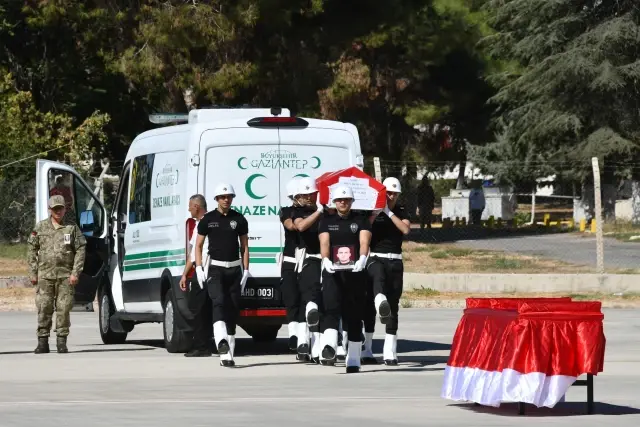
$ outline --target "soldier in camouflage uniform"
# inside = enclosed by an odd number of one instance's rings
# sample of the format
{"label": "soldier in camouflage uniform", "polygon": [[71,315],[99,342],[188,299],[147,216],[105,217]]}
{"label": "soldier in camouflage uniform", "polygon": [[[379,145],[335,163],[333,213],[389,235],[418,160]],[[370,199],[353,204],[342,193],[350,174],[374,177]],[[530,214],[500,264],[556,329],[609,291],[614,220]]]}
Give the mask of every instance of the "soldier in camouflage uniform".
{"label": "soldier in camouflage uniform", "polygon": [[28,261],[32,284],[37,285],[36,298],[36,304],[38,312],[38,326],[37,330],[38,344],[35,354],[49,353],[49,338],[52,325],[52,318],[55,304],[56,317],[57,353],[68,353],[66,343],[70,325],[70,313],[74,300],[74,287],[77,283],[84,264],[86,240],[77,225],[64,220],[66,211],[64,198],[58,194],[49,198],[49,218],[37,223],[28,241]]}

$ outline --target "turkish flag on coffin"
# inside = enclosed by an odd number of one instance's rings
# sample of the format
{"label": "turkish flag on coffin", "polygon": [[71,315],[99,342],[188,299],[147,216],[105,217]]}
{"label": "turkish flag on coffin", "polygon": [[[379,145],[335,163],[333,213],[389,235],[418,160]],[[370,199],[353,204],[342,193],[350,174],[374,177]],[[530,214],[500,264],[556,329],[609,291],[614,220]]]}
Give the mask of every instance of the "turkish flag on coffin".
{"label": "turkish flag on coffin", "polygon": [[561,400],[575,380],[582,374],[596,375],[603,370],[606,340],[603,329],[603,316],[600,302],[576,302],[566,298],[509,298],[481,299],[469,298],[462,318],[455,333],[445,373],[441,397],[458,401],[470,401],[489,406],[499,406],[504,402],[521,402],[552,408]]}
{"label": "turkish flag on coffin", "polygon": [[360,210],[366,210],[383,209],[386,205],[386,190],[384,185],[355,166],[349,168],[340,170],[333,172],[327,172],[316,179],[316,184],[319,192],[318,199],[320,203],[332,207],[336,207],[332,201],[333,197],[333,190],[340,185],[345,185],[351,188],[354,195],[354,202],[351,209]]}

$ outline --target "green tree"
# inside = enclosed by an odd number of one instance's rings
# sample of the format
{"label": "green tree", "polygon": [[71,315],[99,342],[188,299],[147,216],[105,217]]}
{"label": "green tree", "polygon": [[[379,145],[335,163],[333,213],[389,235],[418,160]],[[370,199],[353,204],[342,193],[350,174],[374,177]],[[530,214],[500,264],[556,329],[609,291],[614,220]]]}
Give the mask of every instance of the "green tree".
{"label": "green tree", "polygon": [[116,52],[121,51],[131,44],[135,2],[128,2],[112,0],[102,1],[60,0],[53,2],[5,2],[0,13],[0,44],[4,45],[0,53],[0,66],[11,72],[17,90],[30,93],[35,108],[42,112],[65,115],[75,126],[79,126],[97,111],[108,114],[110,119],[105,128],[107,142],[92,147],[96,155],[120,159],[124,155],[124,151],[135,134],[149,127],[146,115],[150,110],[138,91],[134,90],[119,72],[109,67]]}
{"label": "green tree", "polygon": [[33,192],[35,188],[35,157],[59,160],[64,156],[75,165],[82,160],[90,159],[96,148],[105,143],[107,138],[104,129],[109,119],[107,115],[96,113],[87,118],[78,126],[74,125],[72,118],[66,115],[40,111],[34,104],[32,93],[16,90],[16,84],[11,75],[0,68],[0,224],[0,239],[20,240],[26,236],[33,225],[35,200]]}
{"label": "green tree", "polygon": [[485,171],[495,174],[503,181],[533,186],[536,178],[553,174],[567,181],[581,183],[589,188],[592,157],[598,157],[603,167],[603,197],[606,219],[614,218],[616,180],[630,173],[630,160],[639,158],[640,117],[636,111],[640,95],[637,82],[640,77],[640,62],[636,54],[640,44],[640,11],[635,0],[604,1],[600,0],[490,0],[487,5],[492,17],[490,24],[497,33],[487,38],[486,45],[492,58],[514,64],[495,76],[500,85],[498,93],[492,100],[501,112],[497,120],[498,133],[493,143],[473,149],[473,157]]}
{"label": "green tree", "polygon": [[[483,75],[487,64],[475,46],[485,30],[476,6],[465,0],[453,1],[436,0],[404,3],[397,9],[403,12],[388,24],[383,21],[358,40],[353,49],[344,53],[334,66],[334,80],[328,88],[321,93],[321,107],[324,115],[331,118],[335,117],[356,122],[363,131],[365,153],[379,155],[394,162],[395,167],[385,172],[396,174],[407,160],[421,157],[444,167],[449,163],[466,163],[466,142],[484,143],[489,116],[486,100],[491,94],[491,88],[484,82]],[[453,138],[451,149],[443,141],[443,132],[432,129],[446,129]],[[418,124],[430,130],[422,133],[415,129]]]}
{"label": "green tree", "polygon": [[69,115],[40,111],[34,104],[32,93],[16,90],[16,85],[12,75],[0,70],[0,149],[2,161],[0,165],[0,178],[29,179],[35,177],[35,168],[27,167],[18,160],[28,157],[32,158],[27,164],[33,165],[34,156],[51,159],[60,159],[65,157],[74,165],[92,158],[97,148],[105,144],[107,139],[104,129],[109,120],[108,115],[96,112],[77,126]]}

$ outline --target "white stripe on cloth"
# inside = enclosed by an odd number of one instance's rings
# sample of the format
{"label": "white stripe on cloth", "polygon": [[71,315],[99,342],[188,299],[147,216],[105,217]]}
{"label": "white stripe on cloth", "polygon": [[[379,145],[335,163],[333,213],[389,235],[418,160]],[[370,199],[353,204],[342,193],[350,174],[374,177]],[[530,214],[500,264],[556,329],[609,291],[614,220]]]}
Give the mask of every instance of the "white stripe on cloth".
{"label": "white stripe on cloth", "polygon": [[501,403],[523,402],[537,406],[553,408],[558,402],[564,401],[565,394],[577,378],[561,375],[547,376],[543,373],[533,373],[523,374],[511,369],[505,369],[501,372],[493,371],[487,371],[476,368],[456,367],[446,366],[445,371],[441,397],[456,401],[468,401],[487,406],[499,407]]}

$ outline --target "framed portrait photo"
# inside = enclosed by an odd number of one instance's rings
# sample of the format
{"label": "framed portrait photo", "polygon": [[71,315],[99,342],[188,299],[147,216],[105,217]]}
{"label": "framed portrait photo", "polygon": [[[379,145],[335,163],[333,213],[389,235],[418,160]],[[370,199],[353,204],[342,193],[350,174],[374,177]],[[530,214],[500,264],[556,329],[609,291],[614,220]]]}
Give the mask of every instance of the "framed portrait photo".
{"label": "framed portrait photo", "polygon": [[334,270],[352,270],[354,267],[356,259],[356,249],[354,245],[333,245],[331,249],[332,251],[332,258],[333,266]]}

